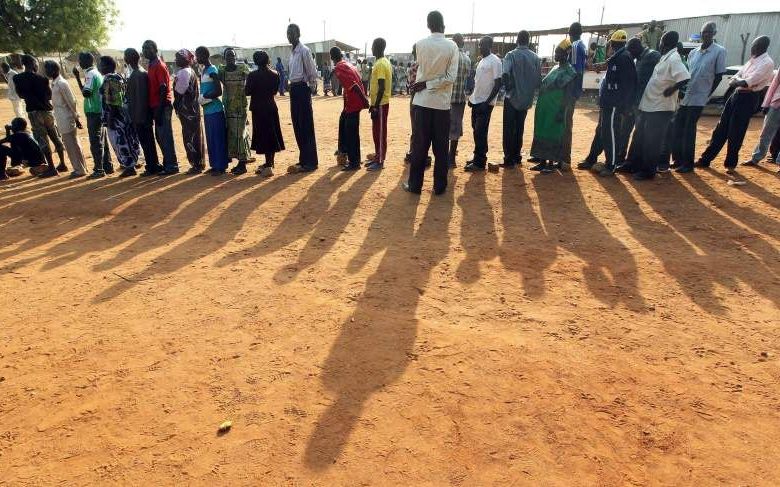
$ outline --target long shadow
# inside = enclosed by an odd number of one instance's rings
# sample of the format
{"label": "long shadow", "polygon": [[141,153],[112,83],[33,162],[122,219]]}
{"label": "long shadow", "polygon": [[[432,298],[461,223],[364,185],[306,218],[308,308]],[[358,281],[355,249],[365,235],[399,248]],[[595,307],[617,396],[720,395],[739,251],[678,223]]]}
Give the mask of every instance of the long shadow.
{"label": "long shadow", "polygon": [[504,171],[502,179],[502,212],[501,219],[503,230],[503,236],[499,253],[502,264],[506,269],[521,274],[523,291],[529,298],[541,298],[546,293],[544,272],[557,260],[557,242],[551,239],[534,208],[527,190],[523,171]]}
{"label": "long shadow", "polygon": [[326,214],[318,220],[314,229],[305,246],[300,252],[296,263],[281,269],[276,273],[274,278],[277,283],[286,283],[291,281],[302,271],[317,262],[331,250],[348,225],[365,194],[380,174],[376,172],[365,172],[346,190],[339,193],[337,201],[328,209]]}
{"label": "long shadow", "polygon": [[[4,246],[9,247],[15,245],[22,246],[26,252],[48,244],[67,234],[91,225],[96,221],[107,216],[118,207],[141,195],[133,205],[155,196],[158,192],[149,192],[142,188],[136,187],[132,190],[123,192],[120,197],[114,197],[116,186],[100,186],[93,188],[84,185],[61,191],[51,195],[38,197],[34,201],[19,203],[11,210],[15,217],[29,215],[28,210],[32,210],[37,214],[36,218],[41,219],[45,217],[40,215],[43,209],[50,208],[52,212],[58,212],[56,217],[60,219],[56,225],[46,225],[41,228],[19,228],[24,223],[12,227],[3,232]],[[175,186],[181,179],[167,178],[156,182],[163,192],[169,187]],[[14,248],[0,252],[0,261],[18,253]],[[70,204],[67,215],[60,215],[61,209]],[[95,245],[107,236],[103,235],[89,243]],[[90,246],[77,249],[80,254],[90,251]],[[22,261],[25,265],[39,258],[29,258]],[[74,201],[74,196],[84,196],[80,201]],[[30,221],[25,218],[25,224]],[[78,204],[77,208],[72,206]]]}
{"label": "long shadow", "polygon": [[308,188],[305,195],[288,213],[279,225],[262,241],[251,248],[227,255],[220,259],[216,265],[220,267],[229,266],[239,261],[271,254],[304,237],[323,217],[328,209],[331,195],[350,179],[353,172],[345,173],[334,167],[330,169]]}
{"label": "long shadow", "polygon": [[493,210],[487,197],[486,188],[485,174],[472,174],[467,181],[462,194],[458,199],[458,205],[462,208],[461,242],[465,255],[456,272],[456,276],[461,282],[469,284],[477,282],[480,277],[480,262],[491,260],[498,255],[498,243]]}
{"label": "long shadow", "polygon": [[[680,267],[689,270],[681,275],[678,280],[692,300],[713,314],[722,314],[725,310],[723,303],[714,293],[714,284],[718,283],[726,289],[736,289],[741,281],[762,296],[780,307],[780,287],[776,284],[780,273],[780,252],[772,245],[759,235],[750,235],[745,230],[705,205],[676,179],[672,177],[662,190],[637,183],[636,189],[657,214],[661,217],[683,238],[695,246],[702,255],[698,260],[699,265],[691,267],[679,260],[678,248],[671,247],[659,249],[655,254],[661,259],[670,259],[670,268],[677,262]],[[649,240],[649,235],[642,244],[653,245]],[[672,256],[661,256],[663,252]],[[608,191],[614,190],[611,186]]]}
{"label": "long shadow", "polygon": [[[216,253],[235,238],[249,216],[273,196],[299,179],[292,177],[279,177],[263,185],[248,184],[241,187],[246,189],[218,215],[216,219],[201,232],[176,245],[158,257],[133,279],[120,281],[95,297],[93,301],[97,303],[110,300],[130,290],[139,283],[158,276],[174,273],[202,257]],[[186,221],[178,221],[171,224],[177,226],[186,225]],[[197,215],[199,211],[193,211],[191,215]],[[181,218],[186,218],[186,216],[177,215]],[[202,213],[204,209],[199,207]],[[214,202],[214,206],[219,202]]]}
{"label": "long shadow", "polygon": [[[342,452],[369,398],[374,394],[400,378],[410,363],[418,325],[416,311],[434,267],[447,256],[449,249],[448,229],[453,207],[452,191],[441,197],[433,197],[426,209],[418,231],[413,231],[418,199],[398,188],[388,196],[385,206],[399,210],[394,212],[380,211],[371,228],[378,228],[384,239],[386,250],[375,273],[367,279],[365,290],[352,317],[345,321],[324,364],[322,379],[324,384],[336,397],[320,417],[306,447],[305,464],[313,470],[325,471]],[[392,306],[388,306],[387,295],[391,288],[394,294]],[[392,232],[386,234],[381,228],[392,225]]]}
{"label": "long shadow", "polygon": [[586,284],[592,295],[607,305],[614,306],[622,302],[629,309],[639,312],[647,312],[638,285],[638,271],[636,261],[629,248],[611,234],[606,226],[590,211],[576,178],[572,177],[564,192],[560,191],[558,178],[539,175],[532,180],[539,199],[541,217],[552,241],[557,241],[558,246],[576,255],[585,262],[584,276]]}

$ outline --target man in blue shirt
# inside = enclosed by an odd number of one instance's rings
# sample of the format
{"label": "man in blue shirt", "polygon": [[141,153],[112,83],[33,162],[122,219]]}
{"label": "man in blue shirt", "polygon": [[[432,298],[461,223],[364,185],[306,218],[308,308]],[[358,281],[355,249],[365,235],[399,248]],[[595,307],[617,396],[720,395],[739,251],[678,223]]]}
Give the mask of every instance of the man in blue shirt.
{"label": "man in blue shirt", "polygon": [[517,47],[506,55],[503,61],[503,85],[506,90],[506,98],[503,109],[503,140],[504,162],[500,165],[505,168],[513,168],[521,163],[522,158],[521,151],[523,142],[524,126],[528,109],[532,106],[535,93],[541,82],[541,65],[539,57],[530,48],[530,33],[524,30],[519,32],[517,40]]}

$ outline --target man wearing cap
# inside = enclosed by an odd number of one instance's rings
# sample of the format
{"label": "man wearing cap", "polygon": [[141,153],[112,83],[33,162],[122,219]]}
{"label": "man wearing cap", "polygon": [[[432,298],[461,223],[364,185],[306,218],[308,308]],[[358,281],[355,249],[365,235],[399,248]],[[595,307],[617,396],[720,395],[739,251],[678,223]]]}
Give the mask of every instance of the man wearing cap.
{"label": "man wearing cap", "polygon": [[595,161],[586,160],[578,165],[578,169],[592,169],[597,170],[601,176],[611,176],[618,166],[620,156],[624,151],[628,138],[626,134],[628,130],[625,121],[635,101],[637,85],[637,75],[634,61],[626,48],[627,35],[625,31],[619,30],[613,33],[610,39],[610,45],[614,53],[606,62],[606,73],[600,87],[599,99],[600,113],[599,117],[600,137],[606,156],[606,163],[602,165],[595,165]]}
{"label": "man wearing cap", "polygon": [[770,43],[768,36],[760,36],[753,41],[751,49],[751,57],[747,62],[730,81],[730,85],[736,89],[727,102],[718,124],[714,130],[709,145],[695,166],[707,169],[723,147],[728,143],[725,165],[729,174],[733,174],[737,165],[739,153],[751,119],[760,103],[760,94],[772,81],[774,74],[774,63],[767,53]]}

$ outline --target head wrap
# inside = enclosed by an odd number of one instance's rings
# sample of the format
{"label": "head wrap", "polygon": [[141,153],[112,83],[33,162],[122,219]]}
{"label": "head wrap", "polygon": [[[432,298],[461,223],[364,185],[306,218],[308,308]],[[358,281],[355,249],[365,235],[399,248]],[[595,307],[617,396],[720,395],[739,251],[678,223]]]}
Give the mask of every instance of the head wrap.
{"label": "head wrap", "polygon": [[187,49],[181,49],[176,53],[187,61],[187,65],[191,65],[193,63],[194,59],[194,54],[190,51]]}
{"label": "head wrap", "polygon": [[617,30],[610,36],[610,41],[615,42],[620,42],[625,43],[627,39],[627,34],[625,30]]}
{"label": "head wrap", "polygon": [[558,45],[557,47],[560,48],[565,51],[571,49],[572,45],[572,44],[569,38],[564,38]]}

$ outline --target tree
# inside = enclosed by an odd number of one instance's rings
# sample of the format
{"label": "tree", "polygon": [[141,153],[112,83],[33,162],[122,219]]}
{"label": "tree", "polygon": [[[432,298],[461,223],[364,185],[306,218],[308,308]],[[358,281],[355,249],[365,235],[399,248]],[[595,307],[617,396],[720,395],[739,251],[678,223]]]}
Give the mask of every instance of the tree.
{"label": "tree", "polygon": [[117,14],[114,0],[0,0],[0,52],[19,51],[40,54],[78,50],[95,49],[107,40],[111,28],[115,25]]}

